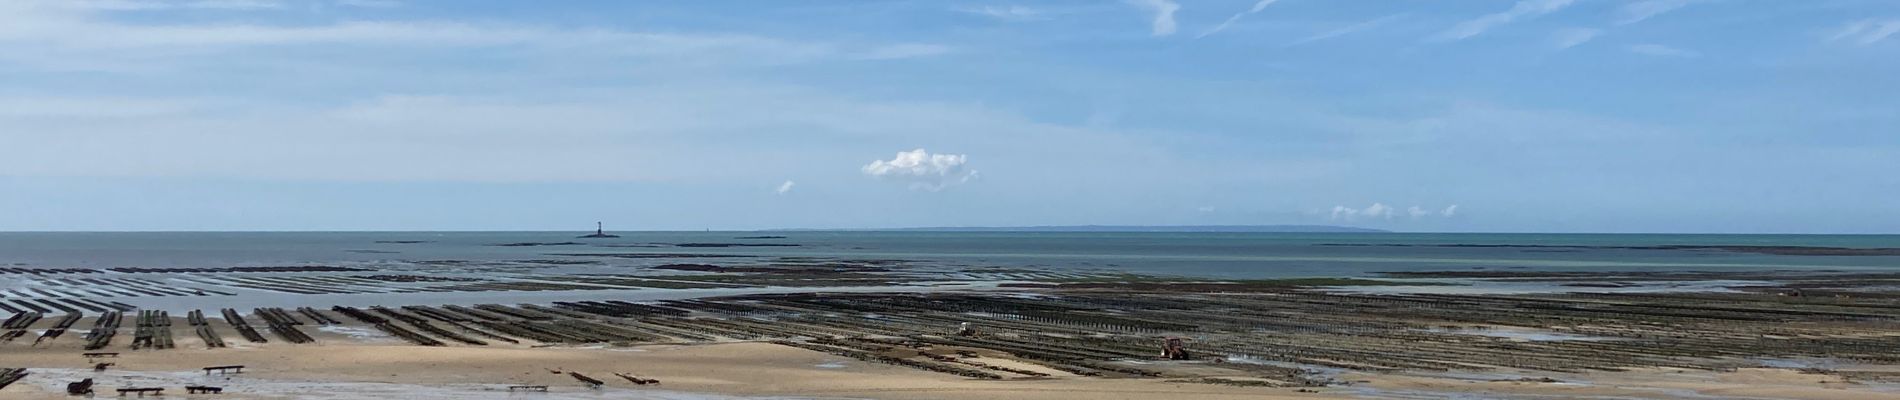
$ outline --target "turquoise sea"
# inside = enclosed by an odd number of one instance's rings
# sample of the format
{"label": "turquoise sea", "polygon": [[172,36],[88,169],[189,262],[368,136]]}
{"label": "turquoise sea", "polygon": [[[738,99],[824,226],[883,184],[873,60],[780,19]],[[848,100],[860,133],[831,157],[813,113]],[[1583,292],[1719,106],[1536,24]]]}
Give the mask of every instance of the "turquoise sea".
{"label": "turquoise sea", "polygon": [[[310,265],[360,265],[397,266],[419,262],[464,262],[476,266],[484,262],[553,259],[593,259],[616,265],[634,266],[686,261],[718,263],[720,259],[639,259],[579,256],[573,254],[683,254],[780,256],[909,260],[918,265],[1110,270],[1155,274],[1227,278],[1362,276],[1381,271],[1463,270],[1477,269],[1701,271],[1745,269],[1869,270],[1900,269],[1900,256],[1847,256],[1781,255],[1721,250],[1669,250],[1605,248],[1678,245],[1900,248],[1900,235],[1734,235],[1338,233],[1218,233],[793,231],[789,232],[621,232],[617,239],[577,239],[578,232],[278,232],[0,233],[0,267],[196,267]],[[1576,246],[1582,247],[1474,247],[1469,245]],[[577,244],[526,246],[498,246],[505,243]],[[729,246],[735,245],[779,244],[771,247]]]}

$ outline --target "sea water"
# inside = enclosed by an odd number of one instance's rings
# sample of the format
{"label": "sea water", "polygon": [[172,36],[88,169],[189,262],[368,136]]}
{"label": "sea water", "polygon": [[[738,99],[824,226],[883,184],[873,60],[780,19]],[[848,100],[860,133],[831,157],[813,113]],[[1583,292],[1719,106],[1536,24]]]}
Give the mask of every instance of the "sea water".
{"label": "sea water", "polygon": [[[1779,246],[1870,248],[1900,247],[1900,235],[1729,235],[1557,234],[1024,232],[793,231],[789,232],[624,232],[612,239],[576,239],[581,232],[276,232],[0,233],[0,266],[39,268],[200,267],[315,265],[365,266],[395,268],[418,263],[467,263],[474,269],[483,263],[549,259],[597,261],[610,266],[638,266],[682,261],[678,259],[628,259],[585,254],[650,253],[896,260],[935,267],[994,267],[1037,270],[1086,270],[1217,278],[1364,276],[1379,272],[1490,269],[1586,271],[1706,271],[1783,269],[1800,270],[1900,270],[1900,257],[1775,255],[1716,250],[1656,250],[1603,248],[1669,245]],[[676,247],[681,243],[797,245],[765,247]],[[1507,247],[1442,247],[1460,245],[1582,246],[1561,248]],[[507,243],[578,243],[574,245],[500,246]],[[695,262],[736,262],[744,259],[699,259]]]}

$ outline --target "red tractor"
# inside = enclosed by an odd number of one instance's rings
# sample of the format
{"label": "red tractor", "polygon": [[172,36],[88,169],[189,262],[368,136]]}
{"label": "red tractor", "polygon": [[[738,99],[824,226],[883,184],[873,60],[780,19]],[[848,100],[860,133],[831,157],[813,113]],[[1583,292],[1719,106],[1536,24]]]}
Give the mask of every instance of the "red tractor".
{"label": "red tractor", "polygon": [[1166,337],[1163,349],[1161,356],[1165,359],[1170,360],[1187,360],[1191,358],[1188,353],[1184,348],[1184,339],[1177,337]]}

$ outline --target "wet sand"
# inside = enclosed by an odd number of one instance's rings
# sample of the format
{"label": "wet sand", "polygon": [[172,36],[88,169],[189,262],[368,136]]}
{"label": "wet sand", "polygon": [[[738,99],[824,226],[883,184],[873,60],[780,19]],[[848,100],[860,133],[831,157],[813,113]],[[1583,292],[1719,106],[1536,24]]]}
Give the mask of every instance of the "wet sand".
{"label": "wet sand", "polygon": [[[721,396],[913,399],[1142,399],[1163,396],[1184,399],[1240,399],[1312,397],[1286,388],[1246,388],[1164,382],[1160,379],[1112,379],[1080,378],[1002,381],[975,380],[856,360],[767,343],[738,343],[699,345],[659,345],[624,348],[551,348],[431,347],[363,343],[332,338],[321,345],[258,345],[216,350],[182,349],[153,352],[124,352],[110,371],[95,374],[76,348],[10,349],[0,355],[0,364],[24,366],[39,372],[6,390],[10,398],[68,398],[51,392],[72,380],[94,377],[102,394],[126,385],[167,387],[168,396],[189,383],[225,387],[229,393],[216,398],[379,398],[394,389],[409,398],[431,395],[506,394],[508,385],[548,385],[552,394],[575,398],[717,398]],[[567,374],[554,374],[549,370],[572,371],[609,381],[603,390],[588,389]],[[216,365],[246,365],[245,373],[231,376],[203,375],[199,368]],[[612,375],[617,372],[662,380],[658,387],[632,385]],[[517,393],[524,398],[538,394]]]}
{"label": "wet sand", "polygon": [[[189,385],[224,387],[222,398],[411,399],[525,398],[552,399],[648,398],[692,400],[782,398],[967,399],[1618,398],[1875,398],[1900,396],[1900,298],[1885,287],[1900,275],[1774,272],[1748,282],[1714,281],[1702,274],[1602,275],[1629,282],[1606,287],[1570,287],[1576,276],[1522,276],[1533,272],[1445,272],[1403,285],[1377,280],[1328,279],[1213,281],[1129,275],[1032,276],[1030,287],[1005,287],[997,281],[953,281],[951,275],[904,272],[868,274],[858,266],[772,266],[770,271],[656,278],[642,275],[539,276],[535,279],[420,275],[313,275],[303,272],[258,272],[225,278],[216,290],[253,290],[248,295],[200,295],[180,288],[212,281],[200,276],[120,278],[29,277],[34,295],[136,292],[166,299],[187,298],[229,308],[166,315],[151,311],[96,314],[47,310],[88,305],[86,297],[8,298],[18,309],[0,342],[0,368],[28,368],[33,375],[0,391],[0,398],[64,398],[64,384],[92,377],[101,396],[115,396],[118,388],[161,387],[174,399]],[[292,309],[224,302],[263,296],[318,307]],[[122,352],[109,370],[95,373],[81,352]],[[730,292],[657,287],[682,283],[753,285]],[[201,367],[244,364],[244,375],[206,375]],[[320,306],[335,295],[382,307]],[[1187,353],[1169,361],[1156,353],[1168,342]],[[508,393],[514,385],[545,385],[548,393]],[[660,380],[658,387],[627,382],[616,373]],[[567,372],[606,381],[604,388],[589,388]],[[656,299],[596,288],[625,285]],[[63,327],[65,335],[37,344],[43,332]],[[910,279],[900,286],[838,286]],[[1537,285],[1536,290],[1498,290],[1494,285]]]}
{"label": "wet sand", "polygon": [[[1068,377],[1028,380],[976,380],[842,358],[811,351],[765,343],[642,346],[627,348],[549,348],[431,347],[369,343],[330,337],[321,345],[259,345],[217,350],[183,349],[158,352],[124,352],[109,372],[92,372],[87,361],[66,345],[0,352],[0,364],[31,367],[36,373],[5,391],[10,399],[69,399],[57,391],[68,381],[94,377],[103,396],[122,386],[167,386],[167,398],[304,398],[337,399],[412,398],[499,398],[583,399],[594,398],[721,399],[756,398],[994,399],[998,398],[1063,400],[1108,399],[1494,398],[1533,397],[1862,399],[1900,396],[1900,387],[1858,383],[1786,369],[1747,369],[1721,373],[1662,368],[1566,375],[1501,373],[1430,375],[1349,373],[1340,377],[1352,384],[1301,392],[1293,388],[1259,388],[1180,383],[1160,378],[1102,378]],[[229,393],[217,396],[182,396],[182,385],[224,386]],[[549,371],[577,371],[609,382],[604,389],[589,389],[567,375]],[[213,365],[246,365],[245,373],[226,376],[201,374],[200,367]],[[634,386],[613,376],[616,371],[662,380],[659,386]],[[550,393],[508,393],[508,385],[548,385]]]}

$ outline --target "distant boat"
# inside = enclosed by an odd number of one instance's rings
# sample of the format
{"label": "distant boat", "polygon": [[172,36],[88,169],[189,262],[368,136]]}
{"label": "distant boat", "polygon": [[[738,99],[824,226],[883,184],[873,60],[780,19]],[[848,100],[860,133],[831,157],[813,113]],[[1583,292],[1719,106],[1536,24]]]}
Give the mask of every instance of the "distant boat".
{"label": "distant boat", "polygon": [[597,229],[595,233],[581,236],[577,238],[618,238],[621,237],[617,235],[605,234],[604,231],[604,226],[601,222],[597,222]]}

